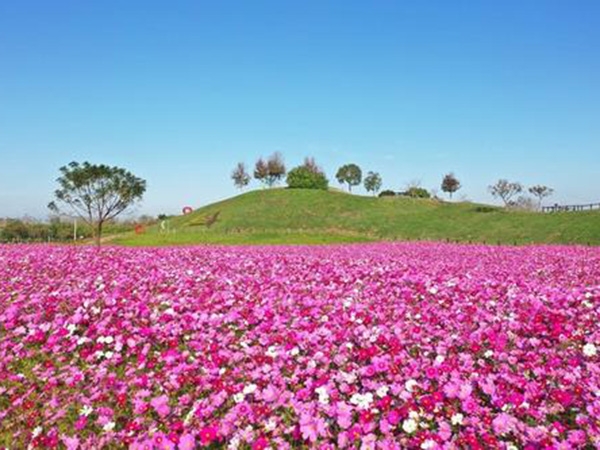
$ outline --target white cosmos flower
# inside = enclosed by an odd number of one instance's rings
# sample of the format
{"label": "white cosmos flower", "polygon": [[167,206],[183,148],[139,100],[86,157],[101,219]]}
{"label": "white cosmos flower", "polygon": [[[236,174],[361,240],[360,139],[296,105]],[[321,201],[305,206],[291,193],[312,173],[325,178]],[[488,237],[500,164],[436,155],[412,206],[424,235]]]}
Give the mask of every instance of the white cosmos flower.
{"label": "white cosmos flower", "polygon": [[233,398],[236,403],[239,403],[243,401],[245,397],[246,396],[242,393],[236,393],[238,394],[234,394]]}
{"label": "white cosmos flower", "polygon": [[382,398],[386,396],[389,390],[389,387],[387,386],[382,386],[377,389],[376,393],[378,397]]}
{"label": "white cosmos flower", "polygon": [[243,392],[246,395],[253,394],[257,389],[257,385],[253,384],[249,384],[248,386],[244,387]]}
{"label": "white cosmos flower", "polygon": [[84,405],[79,411],[80,415],[88,417],[93,411],[93,408],[88,405]]}
{"label": "white cosmos flower", "polygon": [[103,430],[106,432],[108,432],[113,431],[116,425],[115,422],[108,422],[103,426]]}
{"label": "white cosmos flower", "polygon": [[373,401],[373,394],[369,393],[364,394],[356,393],[351,397],[350,402],[351,403],[355,405],[360,409],[368,409],[372,403]]}
{"label": "white cosmos flower", "polygon": [[277,356],[277,347],[275,346],[270,346],[267,351],[266,354],[268,356],[274,358]]}
{"label": "white cosmos flower", "polygon": [[452,425],[461,425],[463,422],[464,417],[463,414],[459,413],[455,413],[451,418],[451,421]]}
{"label": "white cosmos flower", "polygon": [[410,434],[415,432],[418,428],[418,423],[413,419],[405,419],[402,425],[402,429],[407,433]]}
{"label": "white cosmos flower", "polygon": [[318,394],[319,398],[319,403],[325,405],[329,404],[329,395],[325,386],[321,386],[314,390]]}
{"label": "white cosmos flower", "polygon": [[419,385],[418,384],[417,381],[413,379],[409,379],[405,384],[405,389],[409,392],[413,392],[414,388]]}
{"label": "white cosmos flower", "polygon": [[268,432],[275,430],[277,425],[274,419],[272,418],[271,418],[266,422],[265,426],[265,430]]}
{"label": "white cosmos flower", "polygon": [[427,450],[430,449],[434,448],[436,446],[436,442],[434,440],[428,439],[421,444],[421,449]]}
{"label": "white cosmos flower", "polygon": [[585,356],[590,357],[596,356],[597,352],[597,349],[595,345],[591,343],[588,343],[583,346],[583,352]]}

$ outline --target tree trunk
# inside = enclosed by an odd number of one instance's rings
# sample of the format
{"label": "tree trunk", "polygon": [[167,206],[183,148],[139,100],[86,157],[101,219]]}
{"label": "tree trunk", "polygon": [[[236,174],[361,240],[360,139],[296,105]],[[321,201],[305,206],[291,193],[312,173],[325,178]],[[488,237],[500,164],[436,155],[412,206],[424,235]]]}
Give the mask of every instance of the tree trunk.
{"label": "tree trunk", "polygon": [[100,221],[99,221],[96,226],[95,237],[95,243],[99,248],[101,245],[101,241],[102,229],[103,223]]}

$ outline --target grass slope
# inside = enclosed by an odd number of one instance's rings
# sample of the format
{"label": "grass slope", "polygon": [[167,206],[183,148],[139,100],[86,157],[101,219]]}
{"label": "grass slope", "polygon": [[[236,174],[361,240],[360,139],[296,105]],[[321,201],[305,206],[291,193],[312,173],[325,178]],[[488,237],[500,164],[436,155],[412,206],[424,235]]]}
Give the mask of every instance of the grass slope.
{"label": "grass slope", "polygon": [[[189,215],[172,218],[169,222],[170,233],[161,232],[160,227],[152,227],[143,235],[128,234],[119,237],[112,242],[127,245],[161,245],[215,243],[224,244],[308,244],[358,242],[381,240],[447,240],[467,242],[508,243],[563,243],[600,244],[600,212],[560,213],[548,214],[510,211],[471,203],[446,203],[433,200],[402,198],[372,198],[331,191],[272,189],[249,192],[202,208]],[[221,212],[217,222],[209,228],[202,223],[215,212]]]}

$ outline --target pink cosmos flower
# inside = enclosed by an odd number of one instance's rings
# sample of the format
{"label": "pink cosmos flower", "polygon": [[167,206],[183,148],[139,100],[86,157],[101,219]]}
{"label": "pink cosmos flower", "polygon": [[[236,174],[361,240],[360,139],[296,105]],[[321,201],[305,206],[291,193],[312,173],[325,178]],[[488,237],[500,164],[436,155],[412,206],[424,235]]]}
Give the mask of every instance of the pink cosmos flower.
{"label": "pink cosmos flower", "polygon": [[195,439],[192,434],[186,433],[180,437],[178,446],[178,450],[194,450],[195,446]]}
{"label": "pink cosmos flower", "polygon": [[164,395],[157,397],[153,398],[150,403],[158,415],[163,418],[167,416],[170,412],[170,408],[168,405],[169,397]]}
{"label": "pink cosmos flower", "polygon": [[497,434],[502,435],[510,433],[516,430],[516,426],[517,420],[512,416],[508,414],[504,413],[500,413],[492,422],[492,426],[494,430]]}
{"label": "pink cosmos flower", "polygon": [[217,436],[217,431],[216,427],[206,427],[200,430],[200,443],[205,446],[210,444],[216,440]]}

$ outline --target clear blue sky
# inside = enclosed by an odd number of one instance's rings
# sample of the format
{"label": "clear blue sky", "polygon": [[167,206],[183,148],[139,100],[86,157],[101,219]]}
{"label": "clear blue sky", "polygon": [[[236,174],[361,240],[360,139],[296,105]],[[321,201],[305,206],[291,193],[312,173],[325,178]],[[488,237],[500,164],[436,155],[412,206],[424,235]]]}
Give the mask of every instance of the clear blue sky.
{"label": "clear blue sky", "polygon": [[28,214],[44,218],[60,166],[74,159],[123,166],[147,180],[149,188],[138,213],[177,213],[183,205],[197,206],[235,194],[229,175],[238,160],[252,165],[257,157],[281,150],[289,167],[300,163],[305,155],[314,156],[332,179],[338,166],[349,161],[382,173],[385,188],[400,189],[410,180],[420,180],[424,188],[438,187],[444,173],[453,170],[463,183],[462,194],[474,201],[492,201],[485,188],[500,176],[529,185],[541,182],[556,188],[551,202],[600,202],[600,1],[347,1],[109,1],[0,1],[0,217]]}

